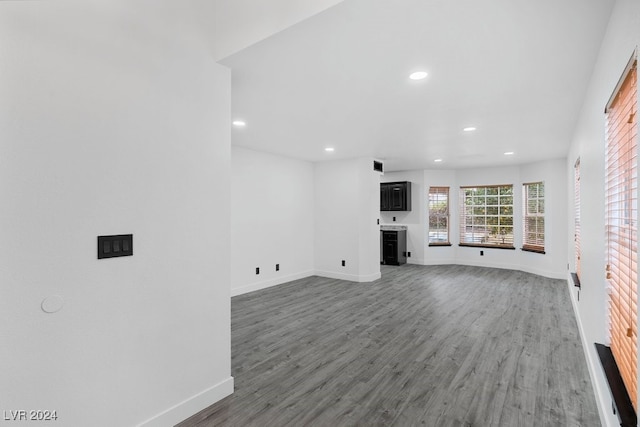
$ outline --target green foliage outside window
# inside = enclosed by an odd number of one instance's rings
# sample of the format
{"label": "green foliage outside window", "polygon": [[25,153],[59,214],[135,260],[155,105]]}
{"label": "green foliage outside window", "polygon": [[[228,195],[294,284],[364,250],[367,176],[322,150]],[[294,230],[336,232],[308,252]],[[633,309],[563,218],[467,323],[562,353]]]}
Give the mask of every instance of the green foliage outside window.
{"label": "green foliage outside window", "polygon": [[475,187],[464,187],[460,189],[461,201],[461,221],[460,244],[497,246],[506,247],[513,247],[513,185],[503,186]]}

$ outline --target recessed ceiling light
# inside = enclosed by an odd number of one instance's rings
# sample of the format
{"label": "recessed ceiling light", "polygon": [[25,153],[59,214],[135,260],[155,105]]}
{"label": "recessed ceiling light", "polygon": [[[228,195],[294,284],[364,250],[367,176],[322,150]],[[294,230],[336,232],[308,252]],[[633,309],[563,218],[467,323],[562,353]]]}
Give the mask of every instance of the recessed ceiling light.
{"label": "recessed ceiling light", "polygon": [[233,125],[237,127],[242,127],[246,126],[246,122],[245,122],[241,120],[236,120],[232,122]]}
{"label": "recessed ceiling light", "polygon": [[333,152],[336,150],[332,147],[326,147],[325,150],[327,152]]}
{"label": "recessed ceiling light", "polygon": [[443,159],[437,158],[439,159],[435,159],[434,162],[438,163],[443,161]]}
{"label": "recessed ceiling light", "polygon": [[512,151],[508,151],[503,153],[505,154],[503,155],[509,156],[514,155],[514,152]]}
{"label": "recessed ceiling light", "polygon": [[471,132],[476,130],[476,127],[466,127],[462,130],[466,132]]}
{"label": "recessed ceiling light", "polygon": [[418,71],[411,74],[410,74],[409,78],[413,80],[421,80],[426,78],[428,74],[427,72],[422,71]]}

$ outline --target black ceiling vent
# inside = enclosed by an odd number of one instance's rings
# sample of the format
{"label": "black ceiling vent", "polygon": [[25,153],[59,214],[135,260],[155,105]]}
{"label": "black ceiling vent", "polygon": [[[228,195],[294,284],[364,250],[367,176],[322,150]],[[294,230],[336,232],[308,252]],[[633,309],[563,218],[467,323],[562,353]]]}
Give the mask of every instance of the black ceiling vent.
{"label": "black ceiling vent", "polygon": [[373,160],[373,167],[374,171],[381,172],[383,172],[383,163],[378,161]]}

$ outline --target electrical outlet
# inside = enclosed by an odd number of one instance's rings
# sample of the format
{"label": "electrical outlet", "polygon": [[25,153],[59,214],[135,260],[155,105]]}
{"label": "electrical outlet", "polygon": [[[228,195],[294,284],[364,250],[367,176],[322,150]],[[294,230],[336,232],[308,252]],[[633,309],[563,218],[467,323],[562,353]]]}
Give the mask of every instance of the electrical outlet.
{"label": "electrical outlet", "polygon": [[277,271],[279,271],[280,267],[279,264],[276,264],[275,269]]}
{"label": "electrical outlet", "polygon": [[407,252],[407,257],[411,257],[411,252]]}
{"label": "electrical outlet", "polygon": [[484,256],[484,252],[482,249],[480,252],[480,256]]}
{"label": "electrical outlet", "polygon": [[344,268],[346,265],[346,261],[344,260],[343,259],[341,263]]}
{"label": "electrical outlet", "polygon": [[260,270],[259,267],[256,267],[255,272],[256,270],[256,275],[259,275],[260,274]]}
{"label": "electrical outlet", "polygon": [[393,222],[396,222],[396,217],[393,217]]}

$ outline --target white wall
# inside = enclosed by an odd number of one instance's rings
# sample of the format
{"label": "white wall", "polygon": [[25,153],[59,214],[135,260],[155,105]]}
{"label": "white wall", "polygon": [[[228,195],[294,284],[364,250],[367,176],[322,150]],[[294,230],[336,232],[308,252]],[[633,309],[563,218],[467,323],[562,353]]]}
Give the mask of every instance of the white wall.
{"label": "white wall", "polygon": [[411,211],[380,211],[381,225],[403,225],[407,226],[407,252],[411,252],[411,257],[407,257],[407,263],[414,264],[424,264],[424,243],[426,234],[426,215],[425,211],[426,201],[426,195],[424,185],[423,171],[419,170],[412,171],[386,172],[381,178],[380,182],[396,182],[407,181],[411,182],[411,189],[412,207]]}
{"label": "white wall", "polygon": [[356,160],[358,173],[358,200],[359,256],[359,281],[372,281],[381,278],[380,267],[380,230],[378,222],[379,218],[380,194],[379,188],[380,178],[380,173],[373,170],[373,158],[360,158]]}
{"label": "white wall", "polygon": [[582,289],[579,294],[572,281],[568,281],[592,378],[596,392],[603,425],[618,425],[616,417],[612,413],[609,391],[593,343],[607,344],[607,296],[604,271],[605,265],[604,220],[604,148],[605,132],[603,111],[633,51],[640,43],[640,3],[636,0],[618,0],[615,5],[583,105],[581,114],[573,136],[571,148],[567,160],[567,192],[568,230],[566,237],[571,270],[575,271],[573,233],[574,229],[573,186],[573,166],[577,158],[581,158],[581,239],[582,243],[581,274]]}
{"label": "white wall", "polygon": [[[0,400],[2,409],[55,409],[59,419],[49,425],[90,426],[136,425],[167,411],[149,425],[172,425],[234,390],[230,371],[229,219],[230,155],[230,77],[183,27],[177,32],[168,13],[160,23],[136,12],[125,2],[1,2],[0,9],[0,214]],[[133,257],[96,260],[97,235],[121,233],[134,234]],[[42,312],[41,302],[54,294],[64,298],[64,307],[53,315]]]}
{"label": "white wall", "polygon": [[[314,268],[314,168],[312,163],[259,152],[239,147],[232,147],[231,221],[231,271],[232,295],[241,294],[312,275]],[[260,267],[260,275],[255,274],[255,267]],[[280,271],[275,271],[275,264],[280,265]]]}
{"label": "white wall", "polygon": [[558,159],[525,165],[520,168],[521,183],[545,182],[545,255],[531,252],[520,251],[520,263],[524,271],[551,277],[562,278],[566,277],[568,259],[566,255],[567,249],[566,237],[569,232],[566,221],[568,213],[566,202],[568,198],[567,187],[567,172],[565,159]]}
{"label": "white wall", "polygon": [[[566,244],[566,235],[568,231],[566,225],[566,166],[564,158],[542,162],[508,167],[482,169],[409,171],[385,173],[382,182],[403,181],[412,181],[412,210],[405,212],[381,212],[382,224],[408,225],[408,251],[413,251],[409,262],[426,265],[449,264],[476,265],[520,270],[555,278],[565,278],[567,269]],[[514,184],[514,236],[515,250],[467,247],[459,247],[459,186],[498,185],[500,184]],[[546,214],[545,245],[546,255],[521,251],[522,241],[522,183],[544,181],[546,194],[545,198]],[[428,246],[428,202],[427,193],[430,186],[448,186],[450,190],[450,240],[453,246]],[[480,255],[481,249],[485,255]]]}
{"label": "white wall", "polygon": [[[380,277],[379,254],[379,229],[377,222],[379,211],[379,174],[372,170],[372,159],[365,158],[315,164],[233,146],[232,153],[231,244],[231,263],[232,295],[238,295],[316,274],[353,281],[371,281]],[[256,267],[260,267],[260,275],[255,275]],[[280,264],[280,271],[275,271],[275,264]],[[345,268],[340,264],[343,259],[346,263]]]}
{"label": "white wall", "polygon": [[[373,158],[322,162],[315,164],[314,184],[315,206],[315,266],[316,274],[323,276],[359,282],[367,282],[380,278],[379,255],[379,228],[376,220],[379,214],[379,174],[373,171]],[[341,266],[341,260],[346,260],[346,266]]]}

